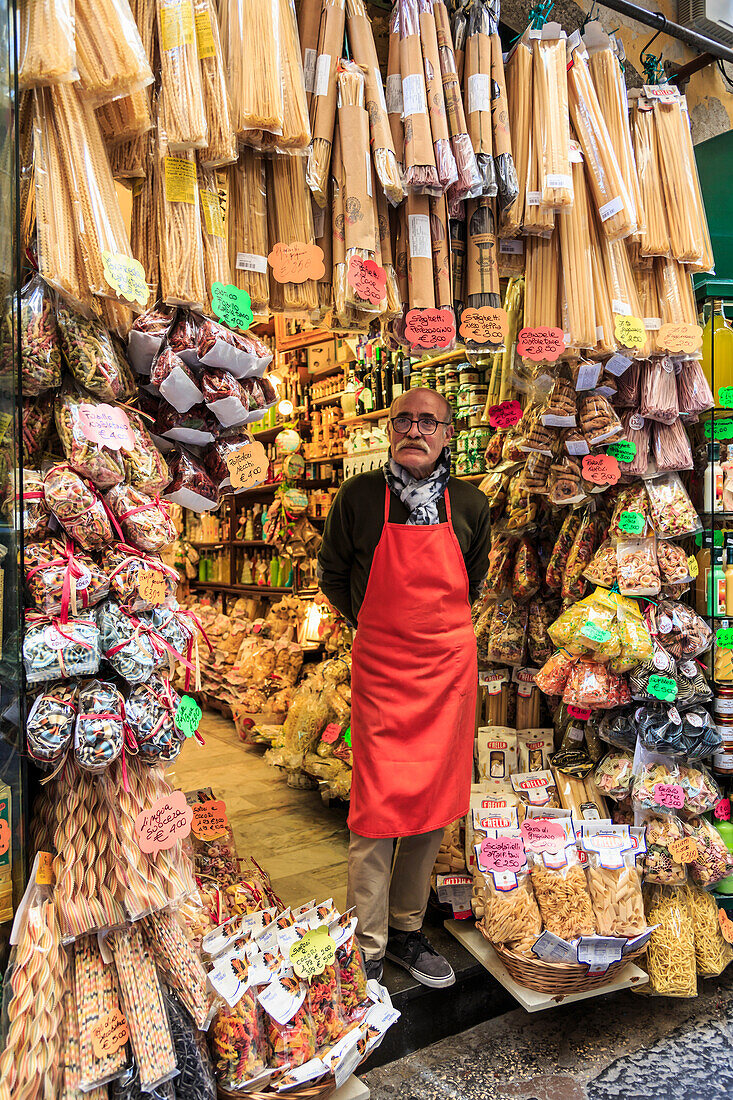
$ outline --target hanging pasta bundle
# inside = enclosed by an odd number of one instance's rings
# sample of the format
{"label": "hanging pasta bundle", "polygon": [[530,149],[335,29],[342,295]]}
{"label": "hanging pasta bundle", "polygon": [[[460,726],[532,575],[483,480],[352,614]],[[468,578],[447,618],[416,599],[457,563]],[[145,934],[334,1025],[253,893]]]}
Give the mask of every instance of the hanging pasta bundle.
{"label": "hanging pasta bundle", "polygon": [[534,42],[533,57],[534,138],[537,144],[537,155],[541,168],[539,183],[542,204],[556,209],[572,205],[573,197],[569,153],[568,90],[566,54],[566,36],[557,23],[546,23],[542,29],[542,37]]}
{"label": "hanging pasta bundle", "polygon": [[49,89],[34,91],[33,141],[36,241],[39,272],[47,283],[55,288],[78,307],[85,304],[86,296],[77,261],[75,226],[69,184],[62,162],[57,131],[52,122],[52,109]]}
{"label": "hanging pasta bundle", "polygon": [[451,218],[449,224],[453,296],[453,307],[458,323],[465,303],[466,253],[467,249],[465,211],[462,211],[462,216],[458,218]]}
{"label": "hanging pasta bundle", "polygon": [[158,194],[155,176],[156,166],[150,137],[146,176],[132,185],[131,244],[133,255],[143,266],[145,273],[145,279],[151,291],[150,301],[157,301],[159,294],[159,278],[158,215],[157,210]]}
{"label": "hanging pasta bundle", "polygon": [[310,111],[314,89],[316,64],[322,7],[321,0],[302,0],[298,13],[298,35],[300,44],[304,83],[307,106]]}
{"label": "hanging pasta bundle", "polygon": [[510,55],[505,68],[510,130],[512,141],[518,192],[516,202],[502,208],[500,219],[500,235],[504,238],[516,237],[523,226],[527,186],[531,127],[532,93],[532,52],[527,42],[522,38]]}
{"label": "hanging pasta bundle", "polygon": [[[284,155],[277,155],[267,162],[268,225],[269,241],[271,250],[277,243],[290,244],[298,242],[306,244],[314,244],[314,232],[310,196],[305,177],[305,164],[302,157]],[[271,277],[270,288],[271,307],[274,313],[278,311],[296,313],[309,312],[318,308],[317,279],[307,279],[302,282],[279,282]]]}
{"label": "hanging pasta bundle", "polygon": [[430,198],[430,213],[435,306],[440,309],[453,309],[452,277],[450,255],[450,245],[446,202],[445,197],[435,198]]}
{"label": "hanging pasta bundle", "polygon": [[589,67],[602,115],[605,120],[631,207],[630,213],[636,223],[633,239],[637,241],[644,232],[645,218],[629,122],[629,107],[624,76],[610,37],[601,29],[600,24],[594,21],[586,26],[584,41],[589,57]]}
{"label": "hanging pasta bundle", "polygon": [[404,202],[396,210],[391,212],[391,221],[393,230],[395,271],[397,280],[400,299],[405,310],[409,307],[408,239],[407,207]]}
{"label": "hanging pasta bundle", "polygon": [[24,89],[61,82],[70,82],[78,79],[74,25],[73,3],[69,0],[28,0],[19,10],[18,75],[18,87]]}
{"label": "hanging pasta bundle", "polygon": [[444,99],[451,145],[459,177],[451,192],[451,199],[459,200],[481,194],[482,180],[467,128],[460,83],[456,67],[449,16],[444,0],[433,0],[433,11],[436,27]]}
{"label": "hanging pasta bundle", "polygon": [[430,220],[430,198],[426,195],[420,195],[408,192],[406,208],[407,222],[407,267],[409,287],[409,308],[435,308]]}
{"label": "hanging pasta bundle", "polygon": [[366,151],[366,156],[348,156],[343,160],[344,182],[344,231],[346,250],[347,280],[346,305],[368,313],[380,313],[379,305],[361,299],[352,285],[349,275],[352,257],[364,260],[373,260],[376,228],[371,183],[371,162],[368,154],[369,144],[369,120],[365,105],[365,76],[357,62],[340,59],[337,71],[338,99],[338,126],[343,148]]}
{"label": "hanging pasta bundle", "polygon": [[74,21],[78,71],[82,86],[92,106],[98,106],[119,96],[127,96],[153,82],[153,74],[127,0],[76,0]]}
{"label": "hanging pasta bundle", "polygon": [[346,0],[346,14],[349,44],[353,58],[364,70],[366,83],[366,105],[370,126],[372,156],[375,170],[381,186],[391,203],[397,205],[404,197],[403,185],[392,138],[380,68],[371,24],[363,0]]}
{"label": "hanging pasta bundle", "polygon": [[468,0],[461,0],[453,9],[452,31],[456,64],[456,70],[460,84],[463,85],[465,69],[465,62],[466,42],[468,31],[468,13],[469,5]]}
{"label": "hanging pasta bundle", "polygon": [[487,7],[483,0],[478,0],[469,7],[463,81],[468,130],[483,183],[483,195],[492,197],[496,195],[498,189],[493,157],[491,103],[491,75],[492,53],[491,32],[492,26]]}
{"label": "hanging pasta bundle", "polygon": [[400,62],[402,77],[403,115],[405,139],[404,144],[405,187],[416,194],[439,195],[443,190],[437,173],[427,101],[420,32],[418,0],[400,0],[399,17],[400,47]]}
{"label": "hanging pasta bundle", "polygon": [[281,63],[283,78],[283,95],[284,99],[282,136],[278,139],[277,146],[291,150],[303,150],[308,147],[311,135],[300,50],[296,15],[293,0],[279,0],[280,34],[279,38]]}
{"label": "hanging pasta bundle", "polygon": [[595,351],[597,355],[606,355],[616,350],[618,346],[615,336],[613,312],[610,289],[607,282],[601,247],[602,231],[598,228],[596,216],[591,216],[589,220],[593,285],[593,295],[596,319],[596,342]]}
{"label": "hanging pasta bundle", "polygon": [[393,261],[392,242],[390,230],[389,213],[385,194],[381,188],[376,188],[376,207],[377,227],[381,258],[379,262],[386,272],[386,303],[383,311],[388,319],[398,316],[403,308]]}
{"label": "hanging pasta bundle", "polygon": [[399,0],[395,0],[395,4],[390,17],[386,89],[386,103],[389,125],[396,156],[401,172],[404,168],[404,137],[402,83],[400,60],[399,7]]}
{"label": "hanging pasta bundle", "polygon": [[418,0],[420,36],[422,48],[426,90],[437,173],[441,186],[445,191],[458,181],[458,171],[450,143],[440,63],[436,23],[433,8],[433,0]]}
{"label": "hanging pasta bundle", "polygon": [[518,192],[518,183],[512,149],[512,140],[510,132],[506,83],[502,44],[498,33],[499,7],[497,3],[490,6],[491,44],[491,108],[493,151],[500,204],[501,208],[510,206],[515,202]]}
{"label": "hanging pasta bundle", "polygon": [[679,261],[693,265],[696,270],[710,270],[713,266],[713,257],[694,155],[685,98],[679,96],[655,102],[652,110],[658,144],[663,194],[668,215],[672,255]]}
{"label": "hanging pasta bundle", "polygon": [[225,286],[231,283],[231,279],[225,218],[217,184],[216,175],[213,169],[206,169],[199,165],[198,170],[198,186],[201,220],[205,285],[207,292],[207,309],[211,313],[211,287],[214,282],[220,282]]}
{"label": "hanging pasta bundle", "polygon": [[231,106],[227,86],[217,12],[211,0],[194,0],[194,10],[196,25],[196,39],[201,72],[201,80],[207,130],[207,148],[200,153],[199,162],[204,168],[220,166],[235,162],[237,155],[237,142],[233,124]]}
{"label": "hanging pasta bundle", "polygon": [[660,349],[658,343],[657,334],[661,324],[661,305],[657,282],[654,269],[650,270],[634,267],[634,275],[640,307],[640,313],[649,342],[649,353],[653,355],[659,353]]}
{"label": "hanging pasta bundle", "polygon": [[480,198],[468,200],[466,206],[466,233],[467,239],[466,262],[466,305],[473,308],[484,306],[498,307],[501,303],[499,287],[497,252],[498,243],[496,219],[496,203],[486,195]]}
{"label": "hanging pasta bundle", "polygon": [[319,311],[322,320],[332,307],[332,231],[332,190],[329,190],[329,201],[324,209],[318,205],[312,197],[312,210],[314,226],[315,242],[322,249],[324,256],[324,275],[318,282]]}
{"label": "hanging pasta bundle", "polygon": [[235,128],[240,139],[256,144],[262,141],[262,132],[274,135],[282,135],[284,105],[279,43],[279,15],[278,0],[228,0],[227,11],[226,33],[222,37],[227,43],[227,74]]}
{"label": "hanging pasta bundle", "polygon": [[47,122],[55,126],[62,165],[72,200],[79,253],[84,279],[93,293],[102,296],[117,297],[118,293],[106,279],[103,258],[105,252],[131,257],[131,248],[98,123],[86,96],[73,84],[59,84],[51,87],[52,120],[47,115]]}
{"label": "hanging pasta bundle", "polygon": [[160,252],[160,290],[163,301],[170,305],[180,305],[202,310],[206,301],[202,238],[195,156],[192,150],[171,156],[159,126],[158,164],[156,168],[158,195],[158,241]]}
{"label": "hanging pasta bundle", "polygon": [[267,205],[264,158],[253,150],[244,148],[241,153],[238,162],[230,171],[229,204],[229,242],[230,264],[234,286],[248,293],[251,299],[253,312],[257,314],[267,313],[269,304]]}
{"label": "hanging pasta bundle", "polygon": [[313,99],[311,107],[313,140],[308,159],[307,182],[319,205],[325,206],[326,200],[336,109],[336,66],[342,51],[345,22],[345,0],[324,0]]}
{"label": "hanging pasta bundle", "polygon": [[691,277],[687,268],[671,258],[659,258],[654,260],[654,272],[659,299],[661,323],[682,323],[694,325],[698,323],[697,313]]}
{"label": "hanging pasta bundle", "polygon": [[641,256],[661,256],[669,254],[670,248],[668,220],[663,197],[657,144],[652,110],[646,108],[647,100],[637,97],[633,102],[633,131],[635,159],[645,223],[638,236]]}
{"label": "hanging pasta bundle", "polygon": [[17,125],[19,136],[19,163],[20,171],[19,194],[21,249],[26,250],[33,247],[32,238],[35,226],[35,174],[33,148],[34,140],[34,96],[32,92],[25,92],[20,94]]}
{"label": "hanging pasta bundle", "polygon": [[118,98],[97,109],[97,118],[108,149],[123,142],[132,140],[149,132],[154,127],[147,88],[137,91],[130,96]]}
{"label": "hanging pasta bundle", "polygon": [[332,189],[332,291],[334,315],[342,326],[347,327],[347,314],[346,299],[347,287],[344,200],[344,172],[339,127],[337,123],[334,133],[331,163]]}
{"label": "hanging pasta bundle", "polygon": [[600,219],[604,235],[613,241],[633,234],[636,227],[631,199],[624,183],[608,130],[589,71],[587,52],[576,31],[570,43],[571,66],[567,72],[571,123],[582,149],[594,205]]}
{"label": "hanging pasta bundle", "polygon": [[[641,308],[625,242],[620,240],[611,241],[599,230],[600,250],[613,314],[614,318],[627,316],[642,318]],[[636,356],[640,358],[648,358],[650,343],[647,334],[642,346],[636,349]]]}
{"label": "hanging pasta bundle", "polygon": [[171,152],[178,152],[206,147],[208,135],[199,61],[194,29],[193,0],[156,0],[161,69],[161,80],[159,121],[165,133],[165,139]]}
{"label": "hanging pasta bundle", "polygon": [[582,159],[577,143],[571,141],[571,159],[574,199],[572,208],[559,212],[558,218],[559,238],[563,282],[567,303],[567,325],[563,326],[564,332],[569,334],[571,346],[584,349],[592,348],[596,345],[595,318],[589,228],[589,205]]}
{"label": "hanging pasta bundle", "polygon": [[559,327],[560,313],[558,271],[558,232],[554,231],[550,237],[531,236],[527,241],[526,278],[524,318],[526,327],[538,327],[542,326]]}

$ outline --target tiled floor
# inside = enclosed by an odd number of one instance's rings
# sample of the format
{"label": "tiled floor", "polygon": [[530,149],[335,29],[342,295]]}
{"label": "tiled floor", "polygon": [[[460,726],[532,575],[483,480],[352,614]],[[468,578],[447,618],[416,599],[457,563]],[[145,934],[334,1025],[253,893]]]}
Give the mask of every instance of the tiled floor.
{"label": "tiled floor", "polygon": [[200,730],[206,743],[202,748],[192,739],[188,739],[174,768],[175,777],[184,791],[196,787],[210,786],[225,801],[240,855],[250,854],[270,873],[275,890],[286,903],[296,905],[315,897],[320,900],[333,896],[338,907],[345,908],[347,835],[346,805],[335,803],[325,807],[317,791],[292,790],[287,786],[284,774],[263,761],[263,748],[244,745],[239,739],[231,721],[214,712],[205,711]]}

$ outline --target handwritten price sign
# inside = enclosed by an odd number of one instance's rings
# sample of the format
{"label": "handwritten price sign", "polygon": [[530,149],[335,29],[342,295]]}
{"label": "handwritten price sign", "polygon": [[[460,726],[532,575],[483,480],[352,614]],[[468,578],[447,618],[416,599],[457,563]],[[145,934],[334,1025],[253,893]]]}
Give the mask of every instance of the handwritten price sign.
{"label": "handwritten price sign", "polygon": [[523,328],[519,334],[517,346],[518,355],[536,362],[555,362],[565,349],[564,337],[562,329],[555,327],[539,327],[537,328]]}
{"label": "handwritten price sign", "polygon": [[681,864],[686,864],[691,863],[699,858],[699,849],[695,840],[689,836],[685,838],[671,842],[668,849],[670,854],[675,861]]}
{"label": "handwritten price sign", "polygon": [[661,326],[657,339],[658,345],[663,349],[673,353],[690,354],[702,348],[703,329],[697,324],[682,323],[677,324],[666,323]]}
{"label": "handwritten price sign", "polygon": [[138,593],[141,599],[154,606],[162,605],[166,597],[166,586],[165,579],[159,571],[154,569],[143,569],[138,573],[137,582]]}
{"label": "handwritten price sign", "polygon": [[171,849],[178,840],[185,838],[190,833],[193,816],[193,810],[187,805],[184,792],[176,791],[159,799],[148,809],[141,812],[135,819],[134,828],[140,849],[144,852],[155,855],[158,851]]}
{"label": "handwritten price sign", "polygon": [[682,786],[678,784],[668,784],[658,783],[654,785],[653,794],[655,801],[658,806],[665,807],[672,809],[683,809],[685,800],[684,790]]}
{"label": "handwritten price sign", "polygon": [[266,480],[269,467],[269,461],[263,445],[258,441],[243,446],[243,447],[226,455],[226,461],[229,472],[232,488],[237,489],[249,488],[262,483]]}
{"label": "handwritten price sign", "polygon": [[627,511],[622,511],[618,525],[621,531],[628,534],[637,535],[643,532],[646,522],[644,515],[642,513]]}
{"label": "handwritten price sign", "polygon": [[524,840],[526,847],[537,853],[545,851],[556,855],[565,845],[566,836],[564,828],[559,822],[549,819],[525,820],[520,827],[520,831]]}
{"label": "handwritten price sign", "polygon": [[586,708],[580,708],[572,705],[568,705],[567,709],[570,716],[579,720],[588,720],[592,713],[590,709]]}
{"label": "handwritten price sign", "polygon": [[637,449],[636,443],[624,440],[608,445],[607,450],[607,454],[612,456],[620,462],[630,463],[636,457]]}
{"label": "handwritten price sign", "polygon": [[673,702],[677,695],[677,684],[674,678],[655,674],[650,676],[647,685],[647,689],[648,693],[661,701]]}
{"label": "handwritten price sign", "polygon": [[584,478],[591,483],[599,485],[607,485],[616,484],[621,476],[617,459],[610,455],[585,455],[582,460],[582,473]]}
{"label": "handwritten price sign", "polygon": [[733,628],[719,628],[716,632],[716,644],[718,648],[725,649],[733,649]]}
{"label": "handwritten price sign", "polygon": [[210,800],[194,804],[192,808],[193,816],[191,830],[194,835],[203,840],[214,840],[225,835],[228,828],[228,822],[224,800]]}
{"label": "handwritten price sign", "polygon": [[79,423],[82,432],[87,439],[100,445],[115,450],[124,449],[132,452],[135,448],[135,439],[125,412],[121,409],[104,403],[96,405],[84,404],[79,405]]}
{"label": "handwritten price sign", "polygon": [[719,923],[723,937],[728,943],[733,944],[733,923],[721,907],[718,911],[718,917]]}
{"label": "handwritten price sign", "polygon": [[646,338],[645,328],[643,322],[640,318],[615,314],[614,317],[614,329],[616,338],[622,346],[629,348],[639,348],[643,346]]}
{"label": "handwritten price sign", "polygon": [[717,820],[731,821],[731,802],[730,798],[722,798],[715,804],[714,811],[714,815]]}
{"label": "handwritten price sign", "polygon": [[372,260],[365,260],[357,256],[351,256],[347,271],[347,281],[361,299],[377,306],[385,296],[387,275],[385,269]]}
{"label": "handwritten price sign", "polygon": [[121,1011],[117,1008],[103,1015],[94,1026],[91,1031],[92,1046],[95,1056],[100,1059],[113,1055],[129,1041],[129,1030],[127,1022]]}
{"label": "handwritten price sign", "polygon": [[185,695],[182,696],[175,712],[174,721],[175,726],[187,737],[191,737],[197,730],[202,717],[202,711],[200,707],[192,697]]}
{"label": "handwritten price sign", "polygon": [[327,966],[332,964],[335,958],[336,950],[336,944],[329,934],[327,926],[323,925],[317,928],[309,931],[298,941],[290,947],[290,961],[296,975],[301,978],[309,980],[323,972]]}
{"label": "handwritten price sign", "polygon": [[240,290],[232,284],[225,285],[218,281],[211,284],[212,309],[216,316],[232,330],[247,330],[253,322],[253,315],[250,296],[246,291]]}
{"label": "handwritten price sign", "polygon": [[280,283],[302,283],[309,279],[316,280],[322,279],[325,275],[324,254],[320,246],[307,244],[300,242],[296,242],[289,244],[277,243],[267,257],[272,269],[273,278]]}
{"label": "handwritten price sign", "polygon": [[718,402],[721,408],[733,408],[733,387],[729,386],[727,387],[721,387],[718,392]]}
{"label": "handwritten price sign", "polygon": [[412,309],[407,313],[405,321],[405,335],[412,347],[418,346],[426,349],[441,348],[447,347],[454,339],[456,334],[455,320],[452,310],[444,309],[428,308],[424,309]]}
{"label": "handwritten price sign", "polygon": [[479,869],[487,873],[492,871],[516,873],[526,865],[526,857],[522,837],[498,837],[484,839],[481,843],[477,858]]}
{"label": "handwritten price sign", "polygon": [[601,644],[607,641],[611,636],[610,632],[602,628],[591,622],[586,622],[581,629],[580,633],[592,641]]}
{"label": "handwritten price sign", "polygon": [[509,400],[490,407],[489,412],[489,422],[493,427],[500,428],[507,428],[516,425],[522,418],[522,410],[518,400]]}
{"label": "handwritten price sign", "polygon": [[108,250],[102,250],[104,279],[117,293],[130,302],[138,302],[142,307],[147,303],[150,291],[145,279],[145,272],[141,263],[133,258],[120,253],[112,253]]}
{"label": "handwritten price sign", "polygon": [[467,308],[462,311],[459,333],[466,340],[481,344],[490,343],[499,346],[504,340],[508,331],[508,316],[505,309],[483,306],[478,308]]}

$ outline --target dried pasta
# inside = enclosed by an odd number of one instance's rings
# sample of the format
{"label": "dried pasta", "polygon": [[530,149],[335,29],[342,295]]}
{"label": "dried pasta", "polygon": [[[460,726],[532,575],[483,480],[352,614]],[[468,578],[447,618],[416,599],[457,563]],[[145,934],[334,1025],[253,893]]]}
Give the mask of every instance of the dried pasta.
{"label": "dried pasta", "polygon": [[336,110],[336,66],[342,50],[345,22],[345,0],[326,0],[323,10],[319,40],[318,56],[316,62],[314,92],[311,108],[313,141],[309,154],[306,180],[319,205],[325,205],[334,133]]}
{"label": "dried pasta", "polygon": [[574,202],[569,152],[568,87],[565,32],[551,30],[552,24],[545,24],[542,38],[534,42],[533,59],[534,133],[542,170],[539,182],[542,205],[554,208],[570,206]]}
{"label": "dried pasta", "polygon": [[283,91],[283,122],[282,133],[278,140],[278,146],[293,150],[303,150],[308,147],[311,135],[302,64],[301,59],[296,16],[293,0],[279,0],[279,41]]}
{"label": "dried pasta", "polygon": [[687,904],[686,893],[683,888],[657,886],[651,890],[646,899],[645,906],[648,926],[658,925],[651,934],[646,955],[646,966],[649,976],[649,991],[664,996],[693,997],[697,995],[696,958],[693,920]]}
{"label": "dried pasta", "polygon": [[78,80],[74,26],[73,3],[69,0],[29,0],[19,8],[18,81],[19,88],[24,89],[65,81]]}
{"label": "dried pasta", "polygon": [[278,0],[229,0],[228,7],[227,33],[223,35],[224,40],[238,46],[229,49],[228,64],[228,81],[232,104],[235,128],[239,137],[245,140],[251,139],[247,132],[252,131],[255,137],[265,132],[275,135],[282,135],[284,105],[279,46],[279,15]]}
{"label": "dried pasta", "polygon": [[219,282],[226,286],[231,283],[228,246],[225,219],[214,170],[198,168],[198,186],[200,206],[205,286],[207,295],[207,307],[211,313],[210,289],[214,282]]}
{"label": "dried pasta", "polygon": [[570,346],[581,348],[593,348],[596,343],[595,314],[589,229],[589,206],[582,161],[578,160],[572,162],[574,201],[571,209],[561,211],[557,217],[564,289],[567,300],[567,326],[563,330],[568,334]]}
{"label": "dried pasta", "polygon": [[158,238],[160,253],[160,276],[161,296],[166,304],[202,309],[206,300],[202,238],[195,156],[192,150],[171,156],[165,146],[160,146],[156,172],[158,199]]}
{"label": "dried pasta", "polygon": [[127,0],[75,0],[74,20],[78,69],[81,83],[90,105],[97,106],[117,97],[129,95],[153,82],[153,75],[142,41]]}
{"label": "dried pasta", "polygon": [[505,66],[509,119],[514,161],[518,184],[518,196],[514,203],[502,210],[500,221],[500,235],[505,238],[515,237],[522,228],[524,217],[528,176],[531,128],[532,96],[532,53],[527,43],[522,38],[510,55]]}
{"label": "dried pasta", "polygon": [[[291,244],[297,242],[308,244],[314,243],[314,231],[310,196],[305,178],[305,165],[302,157],[282,155],[276,156],[267,163],[267,191],[268,195],[267,214],[271,248],[277,243]],[[306,312],[318,309],[318,289],[316,280],[308,279],[299,283],[292,282],[280,283],[272,279],[270,286],[271,307],[273,311]]]}
{"label": "dried pasta", "polygon": [[229,193],[229,239],[230,263],[234,285],[250,294],[254,313],[266,313],[269,305],[269,285],[267,269],[268,242],[267,229],[267,204],[264,160],[260,154],[250,149],[243,149],[237,164],[231,170]]}
{"label": "dried pasta", "polygon": [[733,946],[724,939],[718,917],[718,907],[716,901],[708,891],[688,884],[686,891],[687,903],[693,924],[696,966],[699,975],[709,977],[720,975],[733,959]]}
{"label": "dried pasta", "polygon": [[639,248],[642,256],[664,256],[669,254],[670,244],[667,214],[662,192],[659,157],[652,111],[646,109],[646,100],[638,98],[634,102],[633,123],[634,151],[639,183],[641,201],[645,215],[644,224],[639,234]]}
{"label": "dried pasta", "polygon": [[581,935],[593,935],[596,930],[594,915],[584,870],[577,862],[561,869],[552,869],[545,866],[540,855],[531,870],[532,884],[545,928],[569,942]]}
{"label": "dried pasta", "polygon": [[208,135],[200,66],[195,31],[193,0],[156,0],[161,71],[160,110],[160,125],[170,153],[207,147]]}
{"label": "dried pasta", "polygon": [[588,885],[599,935],[634,937],[646,929],[640,879],[635,867],[625,867],[619,870],[597,867],[590,864],[588,874]]}
{"label": "dried pasta", "polygon": [[500,944],[510,950],[529,955],[533,944],[542,930],[542,920],[529,875],[520,873],[516,888],[509,890],[500,890],[495,887],[492,874],[485,874],[480,889],[484,902],[483,927],[488,938],[494,943]]}
{"label": "dried pasta", "polygon": [[194,9],[198,54],[200,61],[201,83],[207,130],[207,146],[200,154],[199,163],[205,168],[221,166],[235,162],[237,158],[237,142],[232,119],[232,112],[226,80],[222,47],[216,10],[212,0],[194,0]]}
{"label": "dried pasta", "polygon": [[713,263],[712,253],[694,157],[687,111],[683,104],[683,96],[667,101],[655,103],[652,111],[658,144],[662,190],[669,221],[671,253],[679,261],[695,265],[697,270],[709,270]]}

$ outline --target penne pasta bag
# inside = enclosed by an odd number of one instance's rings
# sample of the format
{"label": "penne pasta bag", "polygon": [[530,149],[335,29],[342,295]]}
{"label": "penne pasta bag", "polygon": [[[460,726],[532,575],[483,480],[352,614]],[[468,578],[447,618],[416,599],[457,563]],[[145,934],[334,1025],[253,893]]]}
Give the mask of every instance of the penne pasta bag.
{"label": "penne pasta bag", "polygon": [[627,825],[609,825],[598,822],[583,822],[581,826],[580,846],[588,857],[588,884],[598,935],[633,938],[644,932],[646,927],[640,877],[636,867],[636,847]]}

